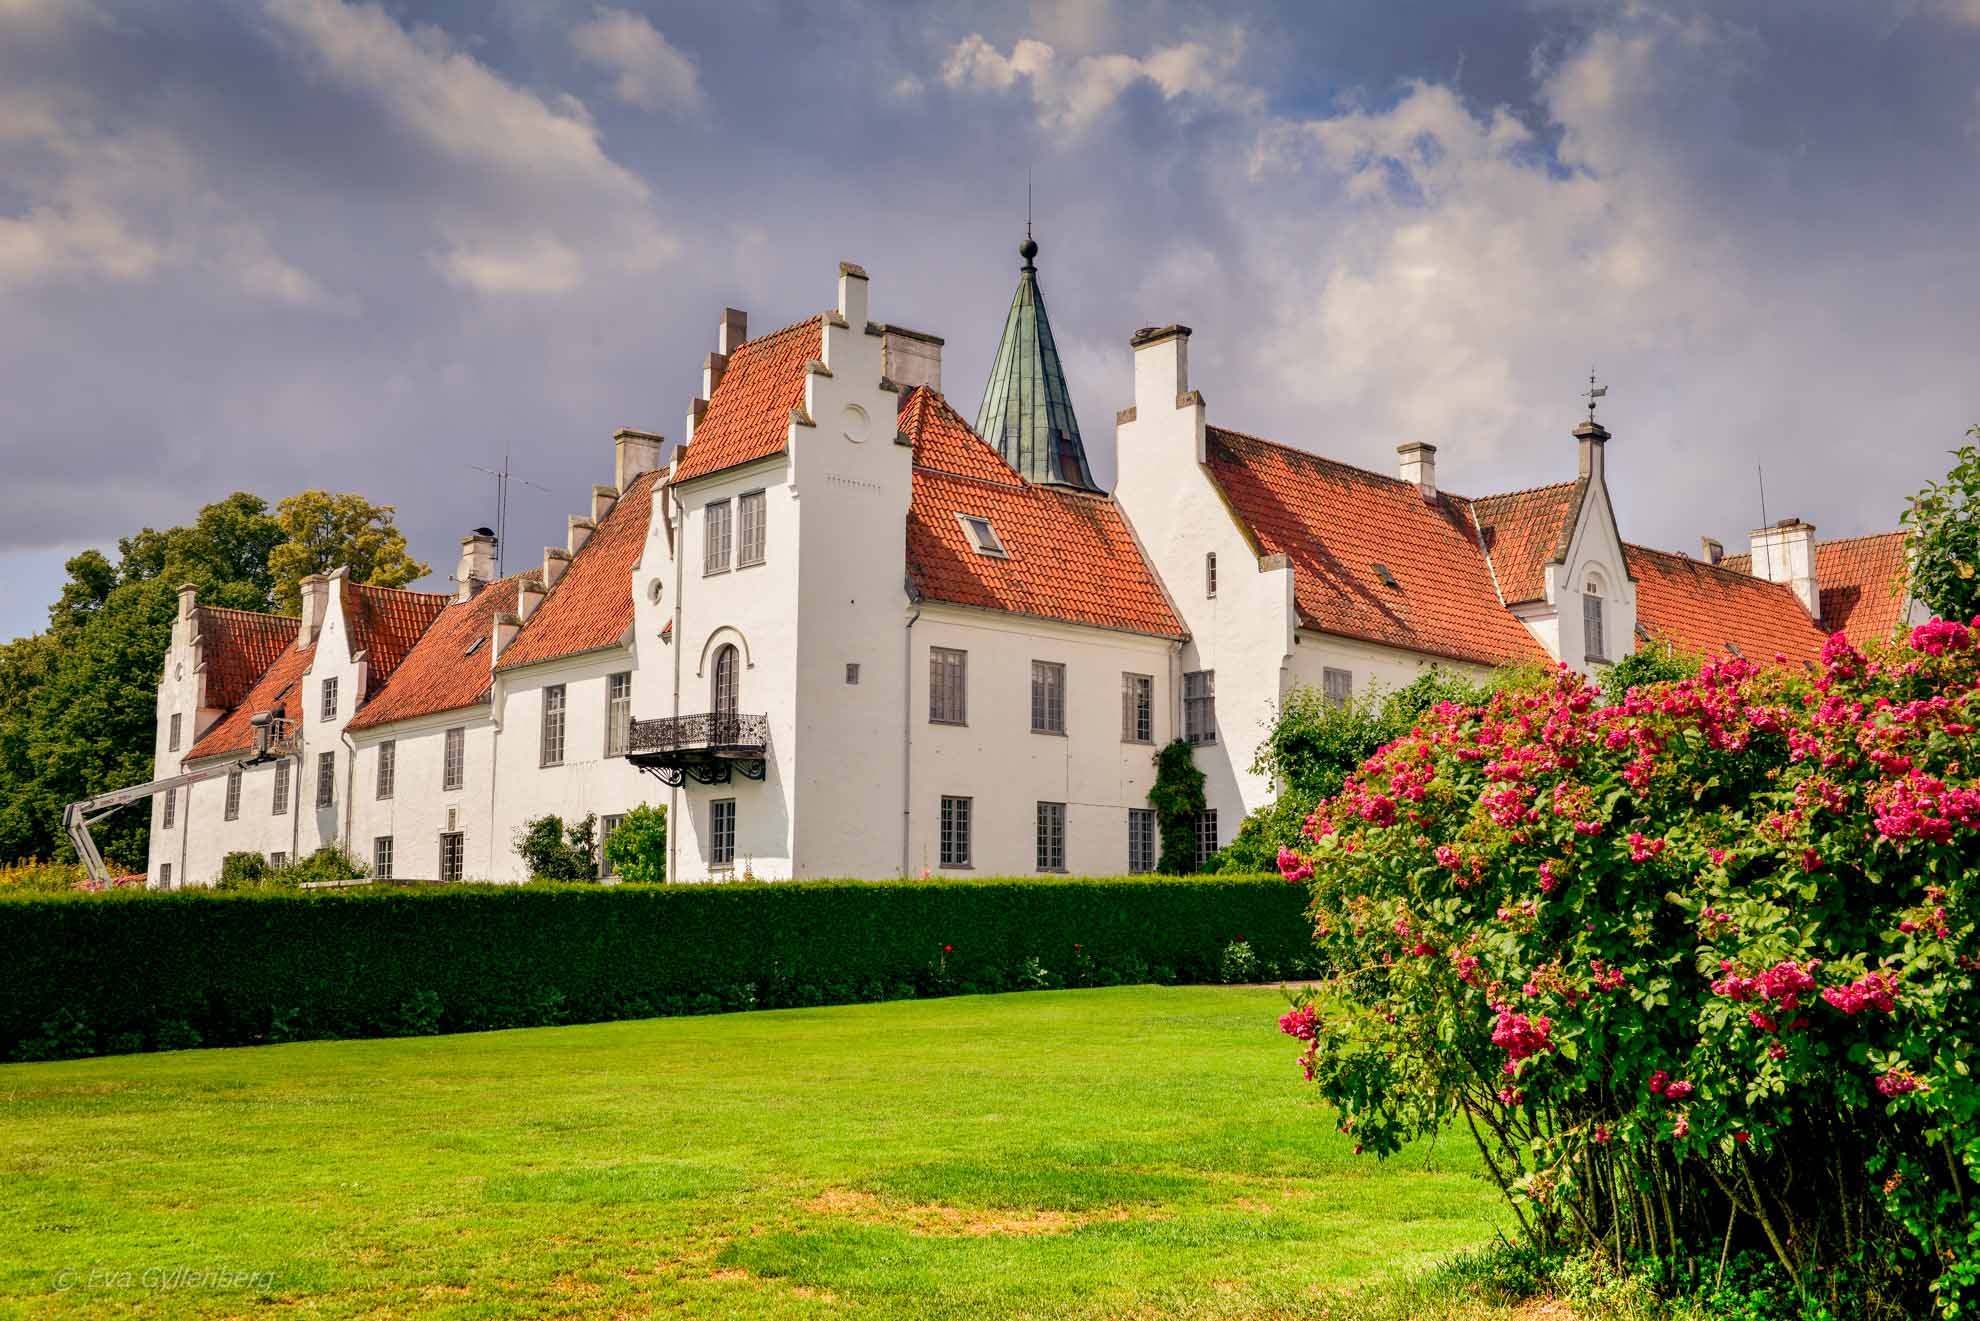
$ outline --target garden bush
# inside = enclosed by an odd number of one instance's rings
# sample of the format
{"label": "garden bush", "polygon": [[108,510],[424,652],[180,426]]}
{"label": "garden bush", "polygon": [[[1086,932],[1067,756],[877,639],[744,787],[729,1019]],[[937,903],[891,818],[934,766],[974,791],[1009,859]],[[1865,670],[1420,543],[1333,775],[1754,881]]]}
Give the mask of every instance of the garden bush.
{"label": "garden bush", "polygon": [[598,873],[598,857],[596,839],[597,815],[591,814],[567,824],[553,813],[526,820],[517,831],[513,841],[516,852],[525,862],[533,879],[552,881],[581,881],[595,879]]}
{"label": "garden bush", "polygon": [[1802,1315],[1971,1316],[1980,1310],[1980,1092],[1970,1074],[1976,1035],[1974,869],[1980,850],[1980,629],[1935,622],[1867,656],[1836,636],[1812,671],[1733,658],[1707,663],[1695,678],[1637,688],[1604,707],[1596,689],[1565,670],[1548,686],[1498,694],[1482,707],[1442,704],[1375,756],[1309,819],[1307,848],[1280,857],[1287,878],[1311,881],[1315,940],[1331,973],[1280,1025],[1308,1044],[1302,1062],[1357,1143],[1379,1156],[1454,1122],[1472,1135],[1534,1243],[1658,1265],[1674,1289],[1717,1291],[1726,1259],[1748,1250],[1775,1260]]}
{"label": "garden bush", "polygon": [[1227,965],[1246,979],[1311,975],[1314,961],[1303,890],[1276,877],[1137,878],[735,883],[700,885],[461,885],[316,891],[164,892],[0,898],[0,1059],[56,1058],[122,1049],[421,1033],[1123,982],[1217,981]]}

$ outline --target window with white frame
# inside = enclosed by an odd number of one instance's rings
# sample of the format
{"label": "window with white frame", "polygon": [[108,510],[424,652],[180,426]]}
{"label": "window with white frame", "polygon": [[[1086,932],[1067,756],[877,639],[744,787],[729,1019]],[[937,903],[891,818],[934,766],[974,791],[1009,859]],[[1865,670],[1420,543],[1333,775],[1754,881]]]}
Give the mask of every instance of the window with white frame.
{"label": "window with white frame", "polygon": [[1590,582],[1583,596],[1583,615],[1584,647],[1586,659],[1593,661],[1606,660],[1604,625],[1604,603],[1597,583]]}
{"label": "window with white frame", "polygon": [[1183,679],[1184,737],[1191,744],[1209,744],[1217,741],[1214,699],[1214,671],[1205,670],[1185,673]]}
{"label": "window with white frame", "polygon": [[938,647],[930,647],[929,718],[931,723],[962,725],[967,723],[967,653],[961,650]]}
{"label": "window with white frame", "polygon": [[1122,673],[1122,741],[1132,743],[1151,743],[1153,739],[1153,676],[1142,674]]}
{"label": "window with white frame", "polygon": [[1066,673],[1064,664],[1033,660],[1031,664],[1031,731],[1035,732],[1061,735],[1066,732]]}
{"label": "window with white frame", "polygon": [[939,859],[941,867],[966,868],[972,866],[971,839],[972,798],[964,796],[942,796],[940,807]]}
{"label": "window with white frame", "polygon": [[1128,872],[1134,874],[1154,872],[1156,863],[1156,815],[1152,809],[1131,809],[1127,810],[1128,844]]}
{"label": "window with white frame", "polygon": [[970,544],[977,553],[995,558],[1008,558],[1008,552],[990,521],[986,518],[973,515],[958,513],[957,517],[966,534]]}
{"label": "window with white frame", "polygon": [[460,791],[464,785],[464,755],[465,733],[464,726],[446,729],[443,739],[443,792]]}
{"label": "window with white frame", "polygon": [[1352,696],[1352,672],[1345,670],[1326,666],[1323,670],[1323,694],[1327,706],[1341,706],[1348,703]]}
{"label": "window with white frame", "polygon": [[738,528],[736,561],[738,568],[761,564],[765,561],[766,547],[766,494],[762,491],[743,493],[737,499]]}
{"label": "window with white frame", "polygon": [[286,867],[289,861],[289,854],[285,851],[275,851],[270,854],[270,867],[276,870],[280,870]]}
{"label": "window with white frame", "polygon": [[1196,840],[1195,869],[1200,872],[1205,869],[1211,856],[1218,851],[1218,813],[1216,809],[1207,809],[1196,814],[1194,823]]}
{"label": "window with white frame", "polygon": [[161,830],[171,830],[175,827],[176,807],[178,789],[171,789],[162,794]]}
{"label": "window with white frame", "polygon": [[226,779],[224,809],[224,819],[230,821],[238,819],[239,813],[243,773],[236,768],[228,773]]}
{"label": "window with white frame", "polygon": [[393,874],[394,840],[392,835],[374,836],[373,861],[373,876],[377,879],[391,879]]}
{"label": "window with white frame", "polygon": [[711,678],[711,710],[718,717],[734,717],[739,709],[739,680],[740,658],[738,648],[733,644],[725,644],[716,651]]}
{"label": "window with white frame", "polygon": [[173,751],[179,750],[182,738],[182,713],[172,713],[169,722],[169,731],[168,750]]}
{"label": "window with white frame", "polygon": [[289,758],[283,757],[275,763],[272,794],[271,815],[278,816],[288,813],[291,784],[292,764]]}
{"label": "window with white frame", "polygon": [[605,754],[609,757],[622,756],[627,748],[631,718],[631,672],[611,674],[607,680],[606,739]]}
{"label": "window with white frame", "polygon": [[601,878],[616,876],[617,870],[610,858],[607,846],[611,837],[624,823],[624,814],[611,814],[600,817],[598,873]]}
{"label": "window with white frame", "polygon": [[1218,574],[1217,557],[1215,552],[1207,552],[1205,558],[1205,594],[1207,598],[1215,598],[1218,593]]}
{"label": "window with white frame", "polygon": [[337,715],[339,681],[337,677],[329,677],[322,680],[321,687],[320,718],[328,720]]}
{"label": "window with white frame", "polygon": [[396,775],[396,740],[388,740],[378,744],[376,773],[375,796],[377,800],[389,800],[394,796]]}
{"label": "window with white frame", "polygon": [[553,767],[563,764],[565,753],[565,715],[566,685],[549,685],[543,689],[540,744],[540,766]]}
{"label": "window with white frame", "polygon": [[458,830],[441,833],[439,843],[439,879],[444,882],[459,882],[464,876],[464,834]]}
{"label": "window with white frame", "polygon": [[159,880],[161,889],[172,889],[172,865],[168,862],[161,864]]}
{"label": "window with white frame", "polygon": [[711,575],[725,572],[729,569],[731,549],[731,506],[728,500],[709,502],[704,508],[704,575]]}
{"label": "window with white frame", "polygon": [[1039,801],[1037,805],[1036,863],[1038,871],[1064,871],[1066,851],[1066,803]]}
{"label": "window with white frame", "polygon": [[318,757],[317,768],[316,805],[319,809],[333,807],[335,800],[334,788],[335,772],[335,751],[322,751]]}
{"label": "window with white frame", "polygon": [[710,803],[710,829],[708,851],[710,866],[724,868],[733,865],[735,851],[736,799],[716,799]]}

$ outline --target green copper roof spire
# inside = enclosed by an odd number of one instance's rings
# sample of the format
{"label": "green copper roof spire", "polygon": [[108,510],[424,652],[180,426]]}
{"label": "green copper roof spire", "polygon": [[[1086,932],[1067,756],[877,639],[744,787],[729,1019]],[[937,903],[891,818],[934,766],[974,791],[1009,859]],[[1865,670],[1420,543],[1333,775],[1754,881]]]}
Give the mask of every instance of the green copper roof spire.
{"label": "green copper roof spire", "polygon": [[1028,480],[1096,490],[1040,290],[1034,262],[1038,249],[1027,224],[1027,236],[1018,249],[1024,263],[984,395],[975,430]]}

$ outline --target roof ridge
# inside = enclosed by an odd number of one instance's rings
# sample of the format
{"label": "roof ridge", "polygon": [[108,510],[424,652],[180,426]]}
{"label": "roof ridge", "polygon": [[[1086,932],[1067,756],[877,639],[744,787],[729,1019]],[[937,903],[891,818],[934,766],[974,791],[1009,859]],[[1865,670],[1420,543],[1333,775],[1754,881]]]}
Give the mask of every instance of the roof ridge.
{"label": "roof ridge", "polygon": [[[1883,532],[1859,534],[1854,536],[1817,540],[1815,544],[1818,549],[1825,546],[1842,545],[1849,543],[1894,538],[1903,539],[1909,535],[1909,529],[1899,528]],[[1741,553],[1750,555],[1750,551]]]}
{"label": "roof ridge", "polygon": [[[821,322],[830,312],[818,312],[802,318],[778,329],[745,340],[737,346],[735,352],[802,329],[816,322]],[[734,351],[729,357],[734,357]]]}
{"label": "roof ridge", "polygon": [[355,582],[353,581],[346,584],[351,587],[373,592],[392,592],[404,595],[430,597],[449,600],[453,599],[453,592],[430,592],[401,587],[391,587],[383,585]]}
{"label": "roof ridge", "polygon": [[300,623],[300,615],[285,615],[270,611],[256,611],[224,606],[198,605],[198,609],[204,612],[220,613],[254,619],[264,619],[295,623]]}
{"label": "roof ridge", "polygon": [[1496,492],[1470,498],[1477,502],[1506,499],[1572,488],[1578,484],[1579,478],[1502,492]]}
{"label": "roof ridge", "polygon": [[[1333,467],[1339,468],[1401,488],[1416,489],[1416,484],[1397,477],[1291,444],[1217,425],[1206,424],[1206,432],[1215,432],[1253,443],[1260,444]],[[1460,502],[1470,502],[1473,498],[1438,486],[1436,495]]]}
{"label": "roof ridge", "polygon": [[1792,592],[1789,585],[1721,564],[1695,558],[1683,552],[1623,542],[1625,553],[1642,553],[1717,573],[1747,583],[1761,584]]}

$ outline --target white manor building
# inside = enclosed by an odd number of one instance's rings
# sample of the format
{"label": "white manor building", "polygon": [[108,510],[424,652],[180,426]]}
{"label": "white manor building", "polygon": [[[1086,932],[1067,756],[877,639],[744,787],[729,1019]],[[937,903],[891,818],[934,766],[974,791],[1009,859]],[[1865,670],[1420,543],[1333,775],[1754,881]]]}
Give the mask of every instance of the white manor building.
{"label": "white manor building", "polygon": [[1336,696],[1403,684],[1433,665],[1479,674],[1506,662],[1559,659],[1586,671],[1644,645],[1811,661],[1830,630],[1884,635],[1912,617],[1902,533],[1823,543],[1798,519],[1753,532],[1750,555],[1726,556],[1708,539],[1701,559],[1622,543],[1605,481],[1605,429],[1582,421],[1572,479],[1532,490],[1469,499],[1438,488],[1433,445],[1402,445],[1399,476],[1377,474],[1216,425],[1189,379],[1187,326],[1134,334],[1134,400],[1116,415],[1119,479],[1113,494],[1095,488],[1025,239],[1020,280],[974,429],[942,396],[941,338],[871,320],[867,274],[842,265],[833,310],[752,340],[742,312],[725,312],[679,447],[639,430],[616,433],[614,472],[538,568],[494,581],[494,538],[483,529],[464,539],[454,594],[379,589],[336,574],[305,580],[300,619],[211,608],[184,589],[158,696],[156,776],[230,766],[255,751],[255,717],[273,713],[276,755],[152,799],[150,885],[210,884],[228,852],[254,851],[279,864],[338,841],[387,877],[524,880],[513,839],[528,818],[598,814],[605,832],[641,803],[667,807],[670,878],[1134,872],[1155,867],[1154,750],[1183,736],[1208,779],[1199,850],[1219,848],[1275,790],[1250,767],[1277,702],[1297,684]]}

